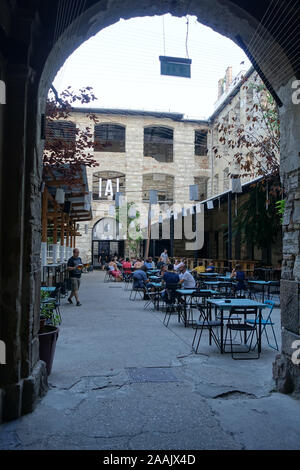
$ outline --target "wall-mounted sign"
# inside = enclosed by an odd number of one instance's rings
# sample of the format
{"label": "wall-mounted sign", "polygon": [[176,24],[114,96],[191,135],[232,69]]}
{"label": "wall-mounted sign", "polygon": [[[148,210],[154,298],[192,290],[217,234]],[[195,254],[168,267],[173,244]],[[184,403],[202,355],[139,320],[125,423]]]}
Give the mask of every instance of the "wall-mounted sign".
{"label": "wall-mounted sign", "polygon": [[[99,198],[108,197],[113,197],[114,195],[113,180],[109,179],[106,180],[102,178],[99,178]],[[121,179],[117,178],[114,180],[116,183],[115,193],[119,192],[120,186],[120,180]]]}

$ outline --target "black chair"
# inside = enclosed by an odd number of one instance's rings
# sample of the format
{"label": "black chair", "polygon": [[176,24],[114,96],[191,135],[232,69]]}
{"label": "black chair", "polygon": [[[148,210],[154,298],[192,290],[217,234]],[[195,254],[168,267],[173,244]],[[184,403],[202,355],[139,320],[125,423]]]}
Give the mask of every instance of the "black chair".
{"label": "black chair", "polygon": [[[237,355],[249,353],[253,350],[258,346],[258,334],[257,330],[258,324],[258,311],[257,307],[235,307],[231,309],[228,319],[228,322],[226,326],[225,345],[227,344],[227,337],[229,331],[229,338],[230,350],[232,358],[236,360],[243,360],[258,359],[260,356],[259,349],[257,352],[257,356],[237,357]],[[233,332],[238,333],[236,332],[244,333],[244,340],[245,348],[237,350],[232,347],[237,345],[233,343]],[[254,316],[254,324],[247,323],[247,316],[249,315]],[[241,322],[236,322],[237,317],[243,317],[245,321]],[[252,347],[254,335],[256,335],[256,344]],[[248,344],[247,349],[246,346],[247,342]]]}
{"label": "black chair", "polygon": [[[193,337],[192,347],[193,351],[197,354],[198,350],[201,340],[203,332],[206,329],[209,333],[209,343],[211,346],[213,339],[217,347],[221,350],[221,343],[219,337],[218,330],[222,325],[221,320],[211,320],[211,306],[207,303],[205,298],[203,304],[198,304],[198,308],[200,313],[199,320],[194,323],[193,327],[195,330],[194,339]],[[194,346],[196,342],[197,336],[199,334],[196,347]]]}
{"label": "black chair", "polygon": [[278,302],[276,303],[280,304],[280,281],[270,281],[270,283],[268,289],[268,300],[272,300]]}
{"label": "black chair", "polygon": [[172,314],[176,314],[178,318],[178,322],[180,321],[180,317],[181,307],[177,302],[177,295],[176,291],[178,288],[178,284],[169,284],[167,288],[165,290],[165,294],[163,299],[166,307],[164,320],[163,322],[166,327],[168,326],[170,318]]}
{"label": "black chair", "polygon": [[132,271],[131,273],[126,272],[128,273],[123,272],[122,275],[123,275],[124,285],[124,289],[127,290],[129,289],[129,286],[132,281],[133,283],[133,275]]}

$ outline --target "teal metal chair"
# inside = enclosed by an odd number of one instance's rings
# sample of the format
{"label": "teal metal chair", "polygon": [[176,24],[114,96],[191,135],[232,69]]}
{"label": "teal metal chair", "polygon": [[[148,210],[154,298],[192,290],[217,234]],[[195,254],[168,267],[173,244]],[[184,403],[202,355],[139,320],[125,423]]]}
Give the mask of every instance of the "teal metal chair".
{"label": "teal metal chair", "polygon": [[[264,303],[269,311],[267,317],[268,318],[262,318],[261,322],[262,326],[262,329],[261,334],[265,333],[269,347],[278,351],[279,349],[277,340],[274,328],[275,323],[272,320],[272,314],[275,304],[275,302],[270,300],[266,300]],[[275,345],[271,344],[269,340],[269,336],[267,332],[267,327],[271,327],[272,332],[275,343]],[[247,319],[247,323],[250,324],[254,324],[254,323],[258,324],[258,319],[254,320],[250,319]]]}

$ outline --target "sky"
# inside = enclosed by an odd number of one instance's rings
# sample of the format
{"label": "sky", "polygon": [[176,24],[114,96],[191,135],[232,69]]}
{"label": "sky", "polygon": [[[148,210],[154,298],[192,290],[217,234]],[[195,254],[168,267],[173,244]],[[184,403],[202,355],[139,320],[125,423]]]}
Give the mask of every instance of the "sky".
{"label": "sky", "polygon": [[[84,43],[68,58],[54,80],[54,85],[59,92],[71,85],[75,89],[85,86],[92,86],[98,99],[93,103],[93,107],[172,112],[183,113],[187,119],[207,119],[213,112],[217,98],[218,80],[224,77],[228,66],[233,66],[233,77],[243,70],[247,70],[251,65],[243,51],[235,43],[198,22],[194,16],[188,16],[188,35],[187,31],[187,18],[177,18],[168,14],[163,16],[146,17],[120,21],[109,27],[104,29]],[[191,78],[160,76],[159,55],[187,58],[191,58]]]}

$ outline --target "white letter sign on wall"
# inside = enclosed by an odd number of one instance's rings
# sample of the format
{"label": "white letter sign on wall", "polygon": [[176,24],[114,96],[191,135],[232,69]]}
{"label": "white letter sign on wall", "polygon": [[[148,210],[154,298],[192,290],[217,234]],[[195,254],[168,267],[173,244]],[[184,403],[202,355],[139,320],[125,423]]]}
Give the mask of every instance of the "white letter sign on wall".
{"label": "white letter sign on wall", "polygon": [[[114,193],[112,181],[111,179],[107,179],[106,182],[106,184],[104,196],[106,197],[110,196],[113,197],[114,195]],[[99,178],[99,187],[98,185],[99,193],[99,198],[102,198],[102,183],[103,179],[101,178]],[[120,181],[118,177],[116,180],[116,193],[119,192],[120,186]]]}

